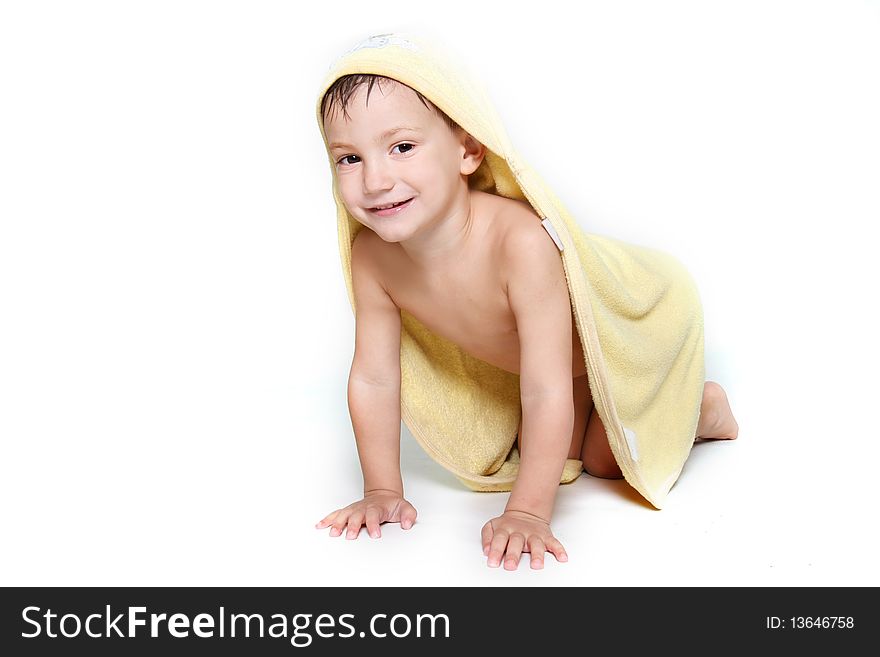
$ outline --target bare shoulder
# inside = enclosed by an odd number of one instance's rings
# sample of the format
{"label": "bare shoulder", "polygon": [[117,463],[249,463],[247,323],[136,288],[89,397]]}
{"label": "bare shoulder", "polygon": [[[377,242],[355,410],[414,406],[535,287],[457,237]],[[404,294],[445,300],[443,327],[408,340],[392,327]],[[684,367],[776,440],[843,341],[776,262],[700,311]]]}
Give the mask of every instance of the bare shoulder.
{"label": "bare shoulder", "polygon": [[352,242],[351,255],[351,271],[356,298],[360,297],[376,303],[381,302],[384,306],[393,303],[393,299],[390,294],[387,268],[384,263],[388,261],[389,257],[387,253],[388,246],[381,238],[368,228],[364,227],[358,233]]}
{"label": "bare shoulder", "polygon": [[382,263],[387,261],[389,256],[387,252],[389,245],[371,230],[365,227],[357,233],[352,243],[351,254],[353,275],[357,274],[361,276],[368,276],[379,282],[386,289],[386,275]]}
{"label": "bare shoulder", "polygon": [[519,275],[533,276],[539,274],[555,275],[562,271],[560,253],[554,242],[542,225],[540,219],[527,203],[506,199],[514,205],[506,204],[499,218],[504,232],[501,241],[500,255],[508,280]]}
{"label": "bare shoulder", "polygon": [[356,257],[362,261],[371,261],[375,259],[376,252],[379,247],[379,243],[383,241],[370,229],[364,227],[359,230],[352,243],[352,260]]}

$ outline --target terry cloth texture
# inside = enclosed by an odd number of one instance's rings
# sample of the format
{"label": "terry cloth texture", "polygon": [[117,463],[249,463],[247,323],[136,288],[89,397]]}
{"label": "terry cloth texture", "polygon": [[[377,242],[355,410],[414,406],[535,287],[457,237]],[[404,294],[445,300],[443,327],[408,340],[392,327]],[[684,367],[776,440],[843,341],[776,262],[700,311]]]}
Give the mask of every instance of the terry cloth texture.
{"label": "terry cloth texture", "polygon": [[[697,287],[683,265],[670,254],[584,231],[537,173],[515,151],[486,91],[460,62],[433,41],[403,33],[372,36],[333,62],[317,96],[316,116],[327,147],[320,111],[322,96],[339,76],[358,73],[376,74],[396,79],[421,93],[486,147],[486,158],[468,180],[471,188],[528,202],[558,242],[595,408],[604,424],[612,452],[627,482],[659,510],[677,479],[693,445],[705,381],[703,315]],[[474,491],[510,491],[520,465],[515,436],[520,414],[519,377],[470,356],[453,343],[431,332],[407,311],[401,311],[401,418],[424,450]],[[334,161],[328,150],[337,214],[340,258],[352,310],[356,313],[351,270],[351,245],[362,225],[349,214],[338,192]],[[568,460],[560,483],[570,482],[582,473],[581,461]]]}

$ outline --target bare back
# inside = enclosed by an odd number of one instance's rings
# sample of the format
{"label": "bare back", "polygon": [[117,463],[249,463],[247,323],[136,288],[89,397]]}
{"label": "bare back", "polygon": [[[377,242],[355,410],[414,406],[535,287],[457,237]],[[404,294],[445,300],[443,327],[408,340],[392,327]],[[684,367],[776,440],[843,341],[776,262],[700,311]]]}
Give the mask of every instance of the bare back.
{"label": "bare back", "polygon": [[[544,231],[531,207],[526,203],[482,192],[472,191],[472,213],[477,247],[470,253],[462,253],[453,270],[426,273],[415,267],[398,244],[385,242],[380,239],[370,240],[387,291],[398,308],[407,311],[433,332],[453,342],[470,355],[512,373],[520,374],[520,345],[515,318],[507,295],[504,272],[508,270],[503,246],[506,235],[512,230],[527,229]],[[576,328],[572,318],[572,377],[585,375],[584,357]]]}

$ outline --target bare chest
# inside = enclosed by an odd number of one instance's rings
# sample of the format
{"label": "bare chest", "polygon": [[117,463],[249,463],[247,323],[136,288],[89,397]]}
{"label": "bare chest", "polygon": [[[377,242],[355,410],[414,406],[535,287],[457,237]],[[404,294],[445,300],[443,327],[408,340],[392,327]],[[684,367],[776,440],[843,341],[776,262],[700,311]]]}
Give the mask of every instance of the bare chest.
{"label": "bare chest", "polygon": [[[453,342],[470,355],[511,373],[520,374],[520,344],[515,317],[511,309],[504,281],[491,262],[483,266],[475,265],[465,269],[460,269],[452,276],[439,277],[429,280],[401,270],[387,279],[389,290],[397,306],[411,314],[431,331]],[[585,373],[583,350],[572,318],[572,374],[575,378]]]}
{"label": "bare chest", "polygon": [[472,356],[508,371],[519,373],[519,341],[515,321],[501,277],[487,267],[472,266],[458,271],[453,275],[438,276],[430,280],[417,276],[401,274],[388,280],[390,293],[398,307],[410,313],[430,330],[456,344]]}

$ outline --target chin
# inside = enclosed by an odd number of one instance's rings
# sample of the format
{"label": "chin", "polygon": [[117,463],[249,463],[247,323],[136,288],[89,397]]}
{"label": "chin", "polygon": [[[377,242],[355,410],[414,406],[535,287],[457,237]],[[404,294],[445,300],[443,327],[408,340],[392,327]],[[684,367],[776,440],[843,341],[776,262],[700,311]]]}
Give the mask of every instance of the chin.
{"label": "chin", "polygon": [[368,221],[361,221],[362,224],[371,230],[384,241],[388,243],[396,243],[407,240],[415,235],[418,231],[420,227],[414,220],[406,217],[401,217],[397,219],[387,219],[383,221],[382,218],[372,218]]}
{"label": "chin", "polygon": [[412,237],[411,231],[407,230],[402,230],[398,227],[382,226],[376,226],[372,225],[368,227],[385,242],[390,243],[398,243]]}

